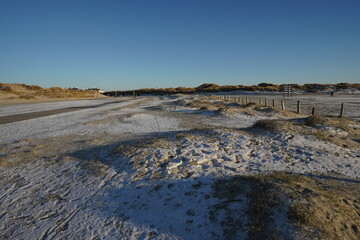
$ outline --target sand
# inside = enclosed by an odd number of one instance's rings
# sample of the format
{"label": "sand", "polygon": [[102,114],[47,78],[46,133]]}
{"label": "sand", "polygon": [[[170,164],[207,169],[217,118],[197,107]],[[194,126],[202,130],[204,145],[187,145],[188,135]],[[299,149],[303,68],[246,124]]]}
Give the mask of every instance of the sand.
{"label": "sand", "polygon": [[[348,148],[320,139],[315,136],[287,130],[273,132],[251,127],[260,119],[278,119],[287,120],[295,117],[261,107],[249,109],[233,106],[210,99],[179,95],[171,97],[150,97],[116,100],[88,100],[6,106],[0,108],[0,116],[4,117],[16,114],[29,114],[36,112],[61,110],[55,114],[0,125],[0,184],[0,238],[9,239],[247,239],[252,237],[250,229],[257,223],[250,215],[254,182],[239,178],[268,174],[280,171],[318,176],[323,175],[360,182],[359,148]],[[304,236],[289,217],[286,204],[271,207],[267,216],[272,220],[267,227],[275,229],[279,237],[304,240]],[[71,112],[60,112],[67,108],[81,108]],[[304,129],[313,129],[305,125]],[[235,181],[237,185],[228,184]],[[220,110],[214,106],[222,106]]]}

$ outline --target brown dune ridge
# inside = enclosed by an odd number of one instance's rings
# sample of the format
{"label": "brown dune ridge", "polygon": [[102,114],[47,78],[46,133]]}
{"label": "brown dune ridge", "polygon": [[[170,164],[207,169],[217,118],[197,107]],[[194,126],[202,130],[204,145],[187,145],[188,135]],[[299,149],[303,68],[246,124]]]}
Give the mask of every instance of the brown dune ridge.
{"label": "brown dune ridge", "polygon": [[69,99],[81,99],[88,98],[105,97],[101,94],[99,94],[97,90],[84,90],[73,88],[68,89],[57,87],[45,88],[35,85],[31,85],[11,83],[0,83],[0,103],[19,103],[28,102],[49,101]]}
{"label": "brown dune ridge", "polygon": [[[152,88],[140,89],[121,91],[108,91],[103,94],[110,96],[133,95],[134,93],[137,95],[144,95],[153,94],[157,95],[178,94],[205,93],[228,92],[241,90],[242,91],[257,92],[255,91],[276,92],[280,92],[284,89],[284,85],[278,85],[267,83],[261,83],[257,85],[248,86],[242,85],[227,85],[221,86],[214,84],[209,83],[205,83],[195,88],[179,87],[175,88],[162,88],[158,89]],[[343,90],[348,90],[353,91],[360,90],[360,84],[340,83],[336,84],[306,84],[302,85],[296,84],[291,84],[294,90],[306,92],[311,93],[326,91],[333,91],[335,92]]]}
{"label": "brown dune ridge", "polygon": [[[84,90],[73,88],[63,88],[57,87],[45,88],[35,85],[8,83],[0,83],[0,103],[23,102],[51,101],[56,100],[93,98],[109,96],[123,96],[136,94],[137,95],[159,95],[178,94],[205,93],[228,92],[241,90],[242,91],[255,92],[259,91],[268,92],[279,92],[283,90],[284,85],[278,85],[267,83],[261,83],[257,85],[248,86],[242,85],[227,85],[221,86],[210,83],[206,83],[194,88],[183,87],[169,88],[158,88],[160,89],[151,88],[131,90],[121,91],[109,91],[104,93],[104,95],[100,94],[97,90]],[[294,90],[311,93],[314,93],[328,91],[328,92],[332,91],[336,92],[345,90],[352,91],[360,90],[360,83],[351,84],[349,83],[340,83],[336,84],[307,84],[301,85],[295,84],[291,84]]]}

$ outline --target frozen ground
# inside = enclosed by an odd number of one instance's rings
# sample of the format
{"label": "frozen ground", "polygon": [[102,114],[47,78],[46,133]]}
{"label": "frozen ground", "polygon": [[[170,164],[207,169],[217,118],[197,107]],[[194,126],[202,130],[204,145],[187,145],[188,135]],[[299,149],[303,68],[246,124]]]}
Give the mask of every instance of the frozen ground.
{"label": "frozen ground", "polygon": [[[351,178],[358,181],[360,174],[359,149],[349,149],[318,140],[311,136],[284,132],[272,133],[257,132],[249,128],[259,119],[272,117],[266,111],[253,114],[242,112],[229,113],[209,110],[200,110],[183,103],[194,101],[186,97],[170,98],[149,98],[128,99],[130,100],[111,104],[103,104],[110,100],[97,100],[9,106],[0,108],[2,116],[13,114],[78,106],[101,105],[92,108],[19,122],[0,125],[0,239],[244,239],[251,238],[248,233],[255,220],[248,215],[253,183],[236,177],[275,171],[332,175],[341,178]],[[279,236],[292,239],[299,238],[293,224],[287,220],[285,207],[272,208],[270,215],[277,226]],[[242,190],[231,191],[229,182],[238,182]]]}
{"label": "frozen ground", "polygon": [[275,106],[281,106],[281,101],[283,99],[286,110],[292,111],[296,112],[297,108],[297,101],[301,101],[301,111],[302,113],[310,115],[313,107],[317,108],[316,109],[316,113],[320,115],[329,116],[339,116],[342,102],[345,104],[344,111],[344,116],[359,120],[360,120],[360,93],[352,94],[344,95],[346,94],[336,94],[331,97],[330,93],[318,94],[298,94],[294,93],[293,97],[285,97],[280,93],[276,93],[270,94],[262,92],[264,93],[259,93],[250,95],[248,94],[244,95],[228,94],[225,96],[236,97],[249,98],[249,100],[258,103],[262,98],[262,104],[264,104],[266,98],[267,100],[268,106],[272,105],[272,100],[275,100]]}

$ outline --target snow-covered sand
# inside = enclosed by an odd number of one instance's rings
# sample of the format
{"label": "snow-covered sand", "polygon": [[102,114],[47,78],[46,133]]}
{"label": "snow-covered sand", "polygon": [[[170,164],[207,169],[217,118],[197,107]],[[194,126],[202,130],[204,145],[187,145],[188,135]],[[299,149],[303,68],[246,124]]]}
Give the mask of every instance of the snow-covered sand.
{"label": "snow-covered sand", "polygon": [[338,93],[331,97],[329,92],[321,94],[304,94],[294,93],[293,97],[283,97],[282,93],[270,93],[260,92],[256,94],[249,93],[244,95],[244,93],[237,94],[229,93],[226,95],[229,97],[246,97],[253,101],[257,103],[259,102],[261,97],[263,103],[267,98],[268,106],[272,105],[272,100],[275,100],[275,105],[280,107],[281,101],[283,101],[286,109],[290,111],[297,111],[297,101],[300,101],[301,105],[301,112],[305,113],[310,115],[314,106],[315,106],[317,114],[331,116],[339,116],[342,102],[345,104],[344,111],[344,116],[355,119],[360,120],[360,93],[348,94]]}
{"label": "snow-covered sand", "polygon": [[[1,125],[0,148],[0,239],[246,239],[251,220],[247,214],[251,184],[242,181],[243,189],[226,199],[220,192],[229,178],[276,171],[284,171],[297,173],[324,174],[346,178],[360,179],[359,150],[340,147],[331,143],[321,141],[312,136],[282,132],[257,132],[249,129],[257,120],[270,117],[264,112],[254,116],[241,112],[230,114],[201,110],[182,104],[177,104],[179,100],[192,101],[187,97],[181,96],[177,98],[140,98],[67,113]],[[0,108],[0,114],[4,115],[68,107],[97,105],[110,100],[93,100],[89,101],[62,102],[47,104],[19,105]],[[272,213],[282,235],[294,238],[295,227],[286,219],[286,208],[273,208]]]}

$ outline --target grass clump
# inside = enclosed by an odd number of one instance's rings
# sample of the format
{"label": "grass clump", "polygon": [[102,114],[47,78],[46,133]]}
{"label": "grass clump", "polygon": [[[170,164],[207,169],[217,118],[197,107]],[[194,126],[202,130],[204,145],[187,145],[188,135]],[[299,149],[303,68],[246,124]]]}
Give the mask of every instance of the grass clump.
{"label": "grass clump", "polygon": [[250,102],[242,106],[243,108],[247,108],[256,106],[256,103],[252,102]]}
{"label": "grass clump", "polygon": [[302,225],[307,225],[311,224],[312,213],[309,210],[309,205],[308,207],[306,203],[302,203],[299,202],[295,203],[289,208],[288,213],[289,218],[293,219],[297,224]]}
{"label": "grass clump", "polygon": [[316,236],[320,239],[359,239],[360,234],[359,230],[360,222],[359,218],[360,212],[360,207],[359,203],[360,197],[359,182],[348,179],[335,178],[324,176],[306,176],[294,174],[281,173],[277,173],[270,176],[270,181],[275,180],[274,184],[290,198],[291,202],[288,211],[288,215],[289,219],[293,220],[299,228],[306,232],[310,239]]}
{"label": "grass clump", "polygon": [[[359,239],[360,233],[359,226],[360,228],[360,189],[359,187],[360,181],[327,176],[311,175],[308,176],[283,172],[276,172],[269,175],[259,175],[251,177],[257,184],[251,194],[251,203],[248,212],[254,221],[256,227],[250,233],[263,237],[264,223],[257,220],[266,218],[265,210],[268,211],[278,204],[281,204],[281,200],[277,200],[280,195],[278,191],[282,192],[286,197],[286,201],[288,222],[293,221],[298,228],[302,232],[304,239]],[[269,199],[275,199],[270,202]],[[264,227],[266,229],[266,221]]]}
{"label": "grass clump", "polygon": [[2,83],[0,86],[0,90],[8,92],[11,92],[13,90],[8,86],[4,86]]}
{"label": "grass clump", "polygon": [[318,139],[327,142],[331,142],[339,146],[348,148],[353,149],[357,149],[360,145],[357,139],[360,139],[360,130],[351,126],[359,124],[351,119],[338,118],[334,118],[318,116],[310,116],[312,117],[305,118],[301,124],[305,127],[303,132],[314,136]]}
{"label": "grass clump", "polygon": [[312,116],[305,119],[305,125],[309,126],[317,124],[322,124],[326,121],[325,120],[323,117],[319,116],[315,116],[317,115],[313,116]]}
{"label": "grass clump", "polygon": [[254,125],[253,124],[253,128],[256,128],[271,131],[275,131],[281,129],[281,122],[279,120],[269,119],[263,119],[256,121]]}
{"label": "grass clump", "polygon": [[[278,189],[265,178],[253,176],[238,176],[225,179],[218,179],[212,186],[213,190],[213,196],[223,200],[219,203],[214,205],[211,209],[209,219],[214,222],[219,218],[218,216],[225,213],[225,219],[219,223],[222,224],[224,232],[224,239],[234,239],[238,232],[243,230],[245,232],[249,239],[283,239],[283,233],[275,226],[273,218],[273,209],[279,207],[282,201]],[[245,213],[249,221],[244,227],[241,217]],[[239,208],[235,213],[233,207],[243,205],[241,204],[246,204],[245,208],[241,210]]]}
{"label": "grass clump", "polygon": [[31,99],[35,99],[36,97],[36,96],[32,94],[28,94],[26,95],[20,95],[19,97],[20,99],[24,99],[28,100]]}

